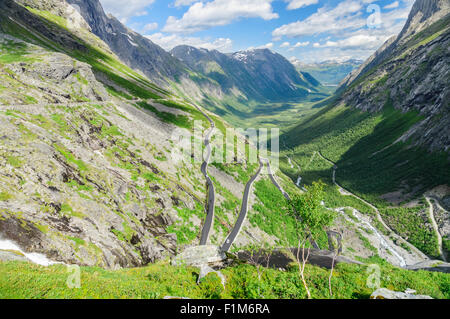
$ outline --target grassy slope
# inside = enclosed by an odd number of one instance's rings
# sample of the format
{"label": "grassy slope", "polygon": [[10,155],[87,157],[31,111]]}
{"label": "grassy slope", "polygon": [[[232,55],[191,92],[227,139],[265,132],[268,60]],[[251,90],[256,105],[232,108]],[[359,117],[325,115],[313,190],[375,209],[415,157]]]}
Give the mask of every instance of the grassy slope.
{"label": "grassy slope", "polygon": [[[410,141],[403,143],[394,142],[415,124],[423,119],[417,112],[401,113],[393,108],[395,101],[391,101],[386,87],[387,75],[380,76],[377,71],[391,60],[386,60],[381,66],[372,69],[350,86],[349,91],[360,86],[364,89],[370,87],[375,92],[381,92],[380,98],[387,102],[383,111],[375,114],[366,113],[339,105],[331,100],[329,106],[319,111],[285,134],[284,145],[303,168],[302,177],[308,183],[316,179],[322,178],[330,184],[328,203],[332,202],[331,206],[347,206],[350,198],[341,196],[331,182],[332,165],[317,157],[310,161],[314,152],[319,151],[327,158],[338,164],[336,179],[340,185],[379,207],[382,215],[390,226],[430,256],[437,256],[437,238],[433,231],[422,225],[430,223],[430,219],[423,214],[427,207],[416,207],[412,208],[392,207],[379,197],[400,190],[403,194],[404,203],[412,199],[422,200],[421,196],[426,191],[438,185],[450,184],[449,158],[448,153],[431,153],[423,148],[411,146]],[[394,59],[407,55],[419,47],[428,43],[447,30],[449,17],[431,26],[410,39],[393,53]],[[295,180],[299,174],[284,162],[283,169]],[[409,72],[410,68],[401,58],[394,68]],[[411,74],[404,78],[407,85],[410,81]],[[439,49],[432,53],[440,54]],[[352,197],[354,203],[359,202]]]}
{"label": "grassy slope", "polygon": [[[78,61],[82,61],[90,64],[95,72],[104,74],[113,85],[108,86],[109,93],[119,98],[130,100],[140,99],[144,100],[151,99],[170,108],[178,109],[189,114],[189,116],[181,115],[158,111],[155,107],[144,101],[138,102],[135,105],[155,113],[162,121],[173,124],[183,128],[193,129],[193,121],[202,121],[205,127],[209,126],[204,116],[195,108],[190,105],[179,100],[174,101],[172,94],[157,87],[151,83],[147,79],[121,63],[117,58],[108,52],[95,36],[89,33],[84,33],[81,29],[82,39],[71,33],[64,19],[49,12],[27,8],[36,18],[40,18],[45,32],[41,32],[39,37],[23,27],[7,19],[2,20],[1,25],[2,30],[19,38],[43,47],[50,51],[57,51],[65,53]],[[194,215],[201,217],[204,213],[202,206],[192,210],[180,209],[179,214],[181,221],[169,227],[168,232],[177,234],[179,244],[187,244],[195,240],[199,230],[194,230],[190,222],[190,217]],[[226,192],[222,185],[216,185],[217,191],[225,197],[226,202],[217,206],[217,222],[215,226],[221,228],[224,233],[230,231],[223,224],[230,224],[226,217],[226,212],[234,212],[235,208],[240,206],[241,199],[235,198]],[[231,165],[213,164],[218,168],[232,176],[236,175],[236,181],[245,184],[256,171],[259,165],[254,164],[245,169],[241,164]],[[41,34],[66,34],[66,40],[71,39],[81,45],[80,49],[72,50],[66,47],[67,42],[55,42],[52,37],[45,38]],[[12,60],[22,62],[27,58],[23,53],[23,48],[19,47],[10,54],[0,56],[4,60]],[[227,126],[220,117],[211,116],[219,130],[224,133]],[[128,169],[135,173],[136,168],[128,163],[122,163]],[[272,191],[278,193],[278,189]]]}
{"label": "grassy slope", "polygon": [[[347,189],[379,207],[384,208],[390,205],[379,196],[402,189],[405,194],[415,191],[417,196],[434,186],[450,183],[447,154],[443,153],[432,153],[417,147],[412,147],[407,143],[393,144],[400,136],[421,119],[417,113],[413,112],[402,114],[388,105],[383,112],[372,114],[341,106],[335,107],[331,106],[323,109],[283,136],[285,145],[294,150],[288,154],[303,168],[301,174],[305,183],[320,179],[328,183],[328,198],[325,200],[330,207],[351,206],[368,213],[373,213],[372,209],[355,198],[341,195],[331,181],[332,165],[313,153],[320,151],[325,157],[338,164],[336,178],[338,183]],[[419,232],[426,232],[425,236],[408,236],[411,242],[432,256],[436,256],[436,239],[431,229],[426,229]],[[409,213],[409,220],[422,220],[415,209],[398,209],[402,216]],[[281,168],[295,180],[299,173],[284,164]],[[404,225],[410,230],[401,232],[403,234],[417,232],[417,226],[413,222]],[[397,229],[396,219],[388,219],[388,224]],[[389,213],[393,212],[397,208],[390,208]]]}
{"label": "grassy slope", "polygon": [[[74,298],[78,299],[93,298],[145,298],[158,299],[167,296],[180,296],[194,298],[230,298],[249,299],[259,298],[304,299],[306,294],[296,268],[283,272],[272,269],[262,269],[261,281],[254,266],[246,265],[238,265],[222,270],[227,279],[226,290],[222,288],[219,278],[214,274],[209,276],[197,286],[198,268],[174,267],[166,263],[159,263],[144,268],[109,271],[92,267],[81,267],[81,288],[69,289],[66,284],[69,275],[65,266],[57,265],[46,268],[22,262],[0,263],[0,298]],[[450,299],[450,276],[446,274],[421,271],[416,272],[403,270],[381,263],[381,286],[398,291],[403,291],[409,288],[416,290],[420,294],[430,295],[435,298]],[[368,277],[367,266],[339,264],[336,269],[332,281],[334,298],[345,299],[360,299],[368,298],[374,289],[368,288],[366,284]],[[328,290],[328,282],[329,270],[308,265],[304,273],[313,297],[319,299],[330,298]]]}
{"label": "grassy slope", "polygon": [[[37,21],[42,21],[38,24],[48,33],[65,34],[65,41],[74,41],[81,45],[78,50],[70,50],[70,43],[57,42],[60,37],[44,37],[42,32],[38,35],[31,32],[26,28],[8,19],[0,19],[0,30],[15,37],[37,45],[51,52],[55,51],[64,53],[79,61],[84,62],[92,66],[93,71],[104,76],[107,80],[106,85],[111,84],[108,88],[109,94],[126,100],[151,99],[170,108],[178,109],[189,115],[176,115],[172,113],[159,111],[154,107],[144,101],[136,103],[136,107],[141,107],[152,112],[165,122],[184,128],[192,129],[194,121],[204,121],[206,128],[209,124],[204,116],[195,108],[189,104],[173,100],[172,94],[155,86],[144,77],[123,64],[114,56],[108,53],[96,37],[89,33],[83,34],[83,39],[79,38],[67,29],[65,20],[48,12],[29,9]],[[204,209],[200,204],[195,209],[177,208],[181,220],[167,229],[168,233],[173,233],[177,234],[179,245],[188,244],[196,240],[200,230],[191,228],[190,218],[194,216],[204,218]],[[129,138],[123,137],[124,143],[116,142],[117,146],[113,149],[107,151],[107,156],[111,154],[111,160],[115,161],[114,153],[122,155],[118,166],[127,170],[131,173],[133,180],[137,180],[141,176],[150,182],[155,182],[153,174],[128,156],[129,152],[128,147],[134,142]],[[24,44],[18,44],[13,47],[7,46],[8,50],[2,50],[0,57],[0,67],[7,67],[7,63],[20,62],[33,62],[29,57],[28,53],[34,49]],[[46,123],[50,123],[45,128],[56,126],[56,132],[60,132],[64,137],[67,132],[61,126],[67,126],[66,121],[74,122],[68,117],[48,119],[50,118],[39,117]],[[85,112],[92,111],[97,121],[105,122],[101,114],[102,110],[86,105],[82,107]],[[226,126],[219,118],[215,118],[216,125],[221,128]],[[162,155],[165,151],[154,149],[154,157],[158,158],[158,150]],[[157,180],[159,184],[169,183],[170,178],[166,176],[165,181]],[[117,135],[112,132],[102,132],[102,136]],[[71,157],[70,161],[82,163],[81,159]],[[172,181],[176,184],[183,185],[180,181]],[[117,140],[123,136],[113,136]],[[147,207],[151,207],[152,203],[146,203]],[[140,155],[132,153],[135,158]],[[199,183],[196,187],[204,186]],[[113,128],[119,132],[118,127]],[[163,155],[161,161],[165,160]],[[6,45],[2,44],[2,48]]]}

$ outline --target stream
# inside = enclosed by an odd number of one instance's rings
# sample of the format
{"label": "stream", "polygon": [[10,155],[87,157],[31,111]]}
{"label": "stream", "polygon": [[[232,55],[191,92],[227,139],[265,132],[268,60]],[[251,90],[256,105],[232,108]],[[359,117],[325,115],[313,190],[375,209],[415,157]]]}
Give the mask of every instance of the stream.
{"label": "stream", "polygon": [[[355,218],[362,224],[366,226],[369,230],[373,232],[379,240],[383,248],[384,248],[397,258],[401,267],[405,267],[408,265],[407,264],[404,258],[394,249],[377,229],[368,221],[362,218],[359,213],[355,208],[352,213]],[[345,214],[342,209],[337,209],[337,211],[341,213],[341,214]]]}
{"label": "stream", "polygon": [[[287,156],[286,156],[288,160],[288,162],[291,168],[294,169],[296,165],[297,166],[299,173],[300,171],[300,167],[296,164],[294,167],[294,163],[293,163],[291,158]],[[300,176],[299,175],[295,184],[297,187],[301,188],[301,185],[302,177]]]}
{"label": "stream", "polygon": [[62,264],[59,262],[55,262],[49,259],[44,255],[39,253],[27,253],[22,250],[18,245],[13,242],[9,240],[0,239],[0,250],[4,250],[15,251],[19,252],[25,256],[28,259],[35,264],[43,266],[48,266],[56,264]]}

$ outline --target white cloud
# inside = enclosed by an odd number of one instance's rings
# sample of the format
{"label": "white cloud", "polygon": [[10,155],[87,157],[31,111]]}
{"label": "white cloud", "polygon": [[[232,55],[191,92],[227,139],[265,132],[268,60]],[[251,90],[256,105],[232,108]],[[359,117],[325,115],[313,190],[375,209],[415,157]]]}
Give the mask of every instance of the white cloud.
{"label": "white cloud", "polygon": [[333,59],[346,59],[350,58],[361,59],[367,58],[389,38],[399,33],[403,27],[409,13],[414,0],[404,0],[398,1],[399,6],[394,8],[394,2],[381,10],[380,24],[372,28],[368,28],[368,21],[366,12],[370,3],[375,0],[344,0],[334,7],[326,5],[304,20],[284,25],[272,32],[273,40],[280,41],[285,37],[294,38],[309,36],[314,37],[311,46],[307,48],[298,47],[301,53],[301,60],[318,61]]}
{"label": "white cloud", "polygon": [[174,4],[175,7],[188,6],[195,2],[205,2],[205,0],[176,0]]}
{"label": "white cloud", "polygon": [[366,23],[366,19],[362,18],[363,1],[364,2],[369,0],[358,1],[352,0],[345,0],[333,8],[326,6],[319,8],[316,13],[313,14],[303,21],[299,21],[284,25],[274,30],[272,34],[275,38],[279,38],[283,36],[295,37],[325,33],[336,33],[343,30],[350,29],[355,29],[363,27]]}
{"label": "white cloud", "polygon": [[231,39],[227,38],[219,38],[211,40],[207,38],[191,37],[185,37],[175,34],[170,34],[157,33],[145,36],[165,49],[170,50],[179,45],[188,45],[199,48],[204,48],[210,50],[217,50],[223,52],[231,52],[233,43]]}
{"label": "white cloud", "polygon": [[145,27],[142,28],[142,32],[145,32],[143,33],[154,30],[158,28],[158,23],[154,22],[155,23],[149,23],[143,26]]}
{"label": "white cloud", "polygon": [[167,21],[162,31],[172,33],[191,33],[211,28],[217,26],[223,26],[241,18],[260,18],[267,20],[278,18],[278,14],[274,13],[271,4],[273,0],[213,0],[215,1],[205,3],[199,2],[194,3],[180,19],[170,16]]}
{"label": "white cloud", "polygon": [[315,44],[315,47],[336,47],[342,49],[350,49],[371,50],[375,50],[381,46],[387,39],[386,37],[382,37],[369,35],[359,34],[360,35],[355,35],[347,38],[335,41],[327,41],[322,45],[319,43]]}
{"label": "white cloud", "polygon": [[288,10],[293,10],[297,9],[311,5],[319,3],[319,0],[286,0],[284,1],[289,3],[287,7]]}
{"label": "white cloud", "polygon": [[311,43],[308,41],[304,42],[297,42],[294,46],[294,48],[305,47],[309,45]]}
{"label": "white cloud", "polygon": [[264,45],[256,47],[251,47],[247,48],[247,50],[262,49],[272,49],[274,47],[274,43],[270,42],[271,43],[268,43]]}
{"label": "white cloud", "polygon": [[125,4],[123,0],[100,0],[100,1],[106,12],[110,13],[117,17],[117,18],[123,22],[125,22],[130,18],[134,16],[140,16],[149,14],[144,9],[148,6],[154,3],[155,0],[126,0]]}
{"label": "white cloud", "polygon": [[285,48],[290,47],[290,43],[289,42],[285,42],[281,44],[280,47],[281,48]]}
{"label": "white cloud", "polygon": [[[364,18],[363,14],[367,9],[367,5],[376,0],[346,0],[341,2],[335,7],[325,6],[320,8],[313,14],[303,20],[283,25],[272,32],[274,39],[279,41],[283,36],[292,37],[318,35],[325,33],[336,35],[342,35],[342,33],[351,32],[365,28],[368,24],[368,19]],[[399,21],[407,18],[414,0],[402,0],[404,6],[400,9],[400,4],[397,0],[384,8],[395,9],[387,12],[381,12],[381,24],[376,28],[384,30],[385,34],[392,34],[395,26],[395,32],[398,32],[399,22],[402,26],[405,21]]]}
{"label": "white cloud", "polygon": [[399,1],[396,1],[392,3],[383,7],[385,9],[391,9],[398,8],[400,4],[399,5]]}

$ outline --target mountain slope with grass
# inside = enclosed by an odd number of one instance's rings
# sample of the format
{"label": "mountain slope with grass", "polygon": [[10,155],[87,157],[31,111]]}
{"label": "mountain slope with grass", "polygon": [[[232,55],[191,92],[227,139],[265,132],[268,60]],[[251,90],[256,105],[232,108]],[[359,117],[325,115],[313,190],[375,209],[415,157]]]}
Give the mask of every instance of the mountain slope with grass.
{"label": "mountain slope with grass", "polygon": [[[186,247],[197,245],[206,215],[207,187],[201,171],[202,157],[187,155],[188,160],[180,161],[171,153],[180,141],[176,139],[182,129],[193,135],[193,142],[202,144],[204,132],[194,131],[194,121],[201,123],[205,129],[210,128],[210,118],[219,132],[224,133],[227,125],[222,119],[159,87],[143,75],[124,64],[108,45],[91,32],[89,25],[74,11],[68,11],[65,1],[29,2],[27,6],[19,5],[24,1],[1,1],[0,10],[0,243],[6,240],[16,243],[25,252],[40,253],[55,261],[73,264],[111,268],[142,266],[175,255]],[[233,226],[243,197],[239,192],[258,168],[257,164],[248,163],[245,154],[237,153],[235,162],[212,166],[208,169],[216,188],[216,213],[210,239],[211,244],[221,245]],[[235,245],[244,246],[254,241],[274,242],[273,238],[255,225],[247,224]],[[213,150],[220,150],[223,146],[221,139],[212,139]],[[42,3],[50,6],[51,11],[43,10]]]}
{"label": "mountain slope with grass", "polygon": [[[445,225],[448,219],[448,203],[450,179],[449,132],[450,107],[449,102],[450,50],[449,7],[446,1],[426,1],[418,0],[414,5],[408,21],[400,35],[386,44],[357,71],[352,74],[338,91],[331,104],[321,109],[285,133],[282,138],[288,156],[295,160],[300,167],[300,172],[285,163],[283,170],[296,180],[299,174],[306,184],[321,178],[330,184],[328,204],[334,207],[349,206],[350,192],[376,206],[388,226],[428,255],[434,258],[442,258],[438,252],[438,239],[428,212],[429,208],[424,196],[435,194],[437,201],[447,208],[446,216],[441,221],[441,225]],[[450,234],[443,230],[442,236],[447,239]],[[339,186],[333,184],[332,175]],[[326,164],[323,158],[334,164]]]}
{"label": "mountain slope with grass", "polygon": [[448,85],[450,78],[450,54],[448,49],[450,44],[450,5],[448,1],[416,1],[413,7],[409,18],[403,30],[398,37],[373,57],[369,59],[370,63],[365,65],[348,79],[339,90],[341,93],[340,100],[346,105],[367,111],[379,111],[388,103],[392,103],[395,108],[404,112],[413,111],[418,111],[424,118],[401,137],[402,141],[411,140],[414,145],[427,147],[432,151],[448,151],[450,147],[450,111],[450,89]]}
{"label": "mountain slope with grass", "polygon": [[[128,66],[144,75],[160,87],[175,92],[182,97],[202,103],[207,109],[221,115],[229,114],[228,120],[245,120],[246,113],[253,111],[254,107],[250,103],[258,104],[272,102],[300,102],[307,101],[317,93],[320,98],[327,97],[328,91],[318,88],[318,83],[307,74],[297,73],[288,61],[281,56],[266,50],[257,50],[253,53],[243,52],[233,56],[251,56],[253,64],[246,66],[240,60],[218,52],[209,52],[206,61],[192,63],[187,59],[183,47],[167,52],[147,38],[128,28],[114,17],[105,14],[99,0],[66,0],[72,9],[62,11],[49,0],[44,1],[20,0],[24,4],[33,4],[33,6],[58,15],[67,16],[75,13],[81,15],[92,31],[96,35]],[[266,109],[269,116],[275,107],[268,106],[258,111]],[[197,53],[196,58],[204,49],[189,48]],[[220,68],[225,69],[226,76],[222,76]],[[217,64],[221,65],[218,69]]]}

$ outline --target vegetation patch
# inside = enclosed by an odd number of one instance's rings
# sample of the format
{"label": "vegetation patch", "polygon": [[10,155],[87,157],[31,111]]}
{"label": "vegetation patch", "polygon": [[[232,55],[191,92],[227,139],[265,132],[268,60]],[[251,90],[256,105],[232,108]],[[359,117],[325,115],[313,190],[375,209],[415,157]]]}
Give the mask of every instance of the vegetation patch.
{"label": "vegetation patch", "polygon": [[[67,285],[67,269],[63,264],[44,267],[22,262],[0,262],[0,297],[7,299],[90,299],[94,298],[115,299],[161,299],[167,296],[180,296],[197,299],[217,298],[230,299],[305,299],[307,295],[300,278],[297,267],[292,267],[287,272],[274,269],[257,268],[253,266],[244,264],[225,268],[222,272],[227,278],[226,289],[221,288],[220,280],[213,275],[209,276],[197,286],[198,268],[176,267],[166,263],[158,263],[141,268],[125,269],[110,271],[95,267],[81,267],[81,289],[70,289]],[[416,290],[418,294],[429,295],[434,298],[443,299],[450,299],[450,275],[442,273],[434,273],[423,271],[409,271],[393,267],[374,258],[370,263],[380,263],[381,275],[380,286],[397,291],[404,291],[409,288]],[[367,287],[367,266],[338,264],[331,280],[334,298],[343,299],[368,299],[373,290]],[[328,287],[329,270],[306,264],[305,271],[305,278],[308,283],[312,298],[323,299],[330,298]]]}
{"label": "vegetation patch", "polygon": [[385,222],[398,234],[407,240],[416,247],[429,256],[436,258],[440,257],[439,253],[437,236],[427,215],[423,211],[427,209],[424,205],[419,207],[413,208],[392,207],[380,209],[380,212]]}

